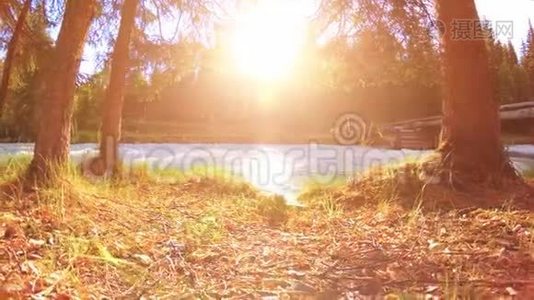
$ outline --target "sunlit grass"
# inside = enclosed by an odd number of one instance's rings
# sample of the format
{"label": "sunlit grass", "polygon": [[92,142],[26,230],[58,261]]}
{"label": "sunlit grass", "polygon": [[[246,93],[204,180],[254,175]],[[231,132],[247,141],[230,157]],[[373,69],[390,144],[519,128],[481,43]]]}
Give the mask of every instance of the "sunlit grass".
{"label": "sunlit grass", "polygon": [[[477,210],[464,219],[463,214],[427,212],[414,198],[412,206],[400,206],[398,183],[385,181],[397,178],[399,173],[393,170],[374,170],[380,181],[364,181],[358,186],[355,181],[342,179],[329,186],[310,184],[301,198],[305,207],[288,207],[281,196],[260,193],[240,178],[230,178],[224,170],[209,173],[187,172],[176,170],[150,170],[147,165],[135,165],[117,179],[89,181],[79,174],[79,168],[73,165],[62,170],[57,184],[1,200],[0,225],[10,224],[21,229],[26,239],[34,241],[36,249],[24,247],[19,248],[30,255],[38,254],[39,258],[29,260],[40,274],[31,276],[31,281],[39,278],[51,283],[41,293],[45,297],[63,293],[86,299],[95,296],[138,298],[143,294],[166,298],[177,298],[189,295],[194,298],[208,298],[226,289],[225,285],[238,291],[279,290],[286,282],[303,281],[318,289],[327,282],[314,276],[348,276],[362,264],[375,264],[366,274],[357,273],[356,277],[385,276],[392,282],[404,282],[409,278],[426,278],[424,274],[433,274],[440,293],[452,299],[472,295],[474,290],[464,280],[487,278],[489,266],[495,272],[503,272],[503,266],[494,260],[481,265],[462,256],[444,256],[442,250],[465,251],[465,244],[475,253],[482,251],[495,252],[502,248],[500,241],[507,239],[522,251],[533,251],[533,238],[526,235],[511,239],[510,232],[532,232],[534,226],[530,217],[510,206],[491,210]],[[15,178],[28,165],[29,157],[5,160],[0,169],[9,170],[7,178]],[[417,293],[401,291],[389,296],[413,299]],[[0,257],[0,263],[18,271],[18,264]],[[17,251],[16,238],[10,246]],[[484,240],[479,240],[480,232],[485,232]]]}
{"label": "sunlit grass", "polygon": [[[111,275],[109,284],[121,285],[125,291],[135,292],[140,279],[157,281],[157,275],[145,269],[162,258],[168,243],[182,244],[189,249],[216,243],[225,238],[227,234],[223,225],[224,219],[256,219],[260,222],[269,205],[260,210],[253,200],[255,190],[238,178],[231,178],[222,170],[209,170],[209,174],[199,169],[183,172],[176,170],[153,171],[145,165],[133,166],[125,175],[113,180],[88,181],[80,175],[78,167],[71,165],[60,170],[56,177],[61,179],[57,184],[40,188],[29,198],[10,199],[11,205],[29,207],[27,213],[33,217],[25,217],[17,221],[24,223],[26,233],[32,239],[44,242],[44,254],[37,267],[44,276],[59,276],[61,284],[65,289],[70,286],[78,290],[104,291],[99,282],[101,274]],[[2,181],[11,180],[24,173],[30,161],[29,157],[5,158],[0,165],[3,174]],[[177,281],[184,279],[182,275],[175,274],[172,280]],[[2,214],[2,221],[8,220],[10,213]],[[202,250],[193,250],[195,256],[202,255]],[[185,289],[185,285],[176,289],[177,291]],[[198,196],[207,197],[199,201]]]}
{"label": "sunlit grass", "polygon": [[21,174],[26,169],[30,162],[32,157],[29,155],[17,155],[13,156],[3,155],[0,158],[0,181],[4,182],[12,180]]}
{"label": "sunlit grass", "polygon": [[529,168],[531,169],[524,170],[521,175],[525,178],[528,179],[534,179],[534,168]]}

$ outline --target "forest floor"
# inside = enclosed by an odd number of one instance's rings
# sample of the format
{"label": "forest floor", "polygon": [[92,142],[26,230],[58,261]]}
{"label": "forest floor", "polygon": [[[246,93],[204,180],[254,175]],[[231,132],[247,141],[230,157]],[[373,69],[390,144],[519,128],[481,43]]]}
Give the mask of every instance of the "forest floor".
{"label": "forest floor", "polygon": [[466,207],[441,211],[423,209],[424,205],[400,206],[390,197],[362,205],[350,205],[349,185],[323,188],[310,188],[302,197],[303,207],[287,207],[281,197],[257,192],[246,183],[218,178],[204,178],[181,174],[148,174],[141,170],[115,182],[89,182],[72,171],[53,187],[23,192],[12,180],[23,167],[19,162],[0,166],[0,182],[4,182],[0,199],[0,299],[13,298],[98,299],[102,297],[136,299],[256,298],[271,299],[359,299],[366,295],[381,296],[387,299],[458,298],[486,299],[493,298],[527,299],[534,294],[534,216],[531,211],[514,209],[510,202],[495,210]]}

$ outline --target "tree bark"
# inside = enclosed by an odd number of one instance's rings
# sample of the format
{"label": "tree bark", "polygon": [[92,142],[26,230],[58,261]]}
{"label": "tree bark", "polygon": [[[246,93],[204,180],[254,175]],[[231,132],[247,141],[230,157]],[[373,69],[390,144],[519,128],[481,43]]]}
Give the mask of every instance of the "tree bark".
{"label": "tree bark", "polygon": [[140,0],[125,0],[122,8],[121,19],[118,36],[115,44],[112,58],[110,79],[103,105],[102,118],[102,122],[100,138],[100,162],[103,162],[106,171],[115,173],[118,168],[118,144],[120,140],[123,102],[124,98],[125,82],[129,64],[129,50],[132,31],[134,27],[137,8]]}
{"label": "tree bark", "polygon": [[2,74],[2,78],[0,84],[0,116],[1,118],[5,104],[9,86],[13,62],[23,30],[27,15],[30,10],[31,6],[31,0],[26,0],[23,5],[20,12],[11,38],[9,42],[3,69]]}
{"label": "tree bark", "polygon": [[45,182],[61,168],[68,160],[70,142],[72,109],[77,75],[85,42],[90,25],[96,11],[96,0],[67,0],[63,21],[56,44],[52,52],[52,58],[44,68],[45,75],[42,87],[42,97],[38,109],[40,118],[34,151],[34,156],[29,171],[30,178],[39,182]]}
{"label": "tree bark", "polygon": [[11,7],[14,7],[18,5],[18,2],[15,0],[0,0],[0,25],[6,24],[11,27],[16,26],[16,22],[17,22],[15,18],[11,13]]}
{"label": "tree bark", "polygon": [[475,26],[479,19],[474,0],[438,0],[437,9],[440,21],[444,23],[446,30],[442,33],[444,76],[445,85],[444,90],[442,138],[440,148],[444,167],[448,169],[452,178],[456,178],[455,182],[465,183],[470,182],[478,184],[491,182],[496,183],[500,182],[503,176],[510,177],[516,176],[508,158],[504,151],[500,138],[500,126],[499,107],[492,91],[492,82],[489,64],[488,52],[484,40],[475,36],[459,37],[458,27],[454,23],[467,20]]}

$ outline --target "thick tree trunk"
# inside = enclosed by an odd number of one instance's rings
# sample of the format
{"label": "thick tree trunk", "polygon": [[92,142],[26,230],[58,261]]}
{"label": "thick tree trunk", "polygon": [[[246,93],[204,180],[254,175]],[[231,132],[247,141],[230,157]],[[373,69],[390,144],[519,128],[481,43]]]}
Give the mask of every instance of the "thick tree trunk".
{"label": "thick tree trunk", "polygon": [[494,98],[487,48],[483,39],[477,38],[473,32],[467,37],[457,30],[463,30],[461,26],[457,26],[458,22],[471,22],[471,26],[475,26],[479,19],[475,5],[474,0],[439,0],[437,7],[439,18],[445,25],[446,30],[442,35],[444,75],[445,80],[443,110],[444,115],[441,146],[439,150],[442,155],[444,167],[448,169],[452,178],[456,178],[455,182],[466,183],[498,183],[505,176],[515,177],[515,173],[503,148],[500,138],[500,122],[497,99]]}
{"label": "thick tree trunk", "polygon": [[69,0],[67,2],[62,24],[55,48],[53,49],[52,58],[45,67],[45,75],[42,88],[42,97],[38,109],[40,118],[39,122],[40,126],[38,130],[34,151],[34,155],[29,172],[31,178],[40,181],[46,181],[59,168],[67,162],[69,152],[71,129],[72,106],[77,74],[79,70],[82,52],[90,25],[96,10],[96,0]]}
{"label": "thick tree trunk", "polygon": [[9,42],[3,69],[2,74],[2,78],[0,84],[0,116],[1,118],[5,104],[9,86],[13,62],[24,27],[27,15],[31,7],[31,0],[26,0],[23,5],[20,12],[11,38]]}
{"label": "thick tree trunk", "polygon": [[120,140],[122,112],[125,86],[125,79],[129,64],[129,49],[132,31],[135,24],[135,18],[139,0],[125,0],[121,14],[121,19],[119,31],[112,58],[110,79],[103,105],[100,150],[100,161],[108,172],[116,172],[118,165],[118,144]]}
{"label": "thick tree trunk", "polygon": [[19,3],[15,0],[0,0],[0,25],[2,25],[6,24],[9,26],[16,26],[16,22],[17,22],[13,15],[12,16],[11,9],[13,7],[18,6]]}

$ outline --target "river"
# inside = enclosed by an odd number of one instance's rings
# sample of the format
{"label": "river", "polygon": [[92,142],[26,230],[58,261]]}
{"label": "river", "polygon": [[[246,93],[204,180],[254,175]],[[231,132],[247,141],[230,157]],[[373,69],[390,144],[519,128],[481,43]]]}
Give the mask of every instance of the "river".
{"label": "river", "polygon": [[[282,145],[261,144],[122,144],[120,148],[120,154],[127,170],[133,166],[145,164],[152,170],[177,169],[184,171],[193,170],[200,175],[212,175],[218,170],[225,170],[229,175],[242,177],[261,190],[283,195],[289,203],[294,202],[303,185],[310,182],[321,184],[327,184],[339,179],[355,176],[372,166],[383,166],[400,162],[406,159],[417,158],[429,152],[427,151],[382,149],[362,146],[349,146],[310,144]],[[517,169],[524,171],[534,167],[534,145],[514,145],[506,147]],[[90,156],[96,154],[96,144],[76,144],[71,146],[71,158],[78,163]],[[33,144],[0,144],[0,155],[32,154]]]}

